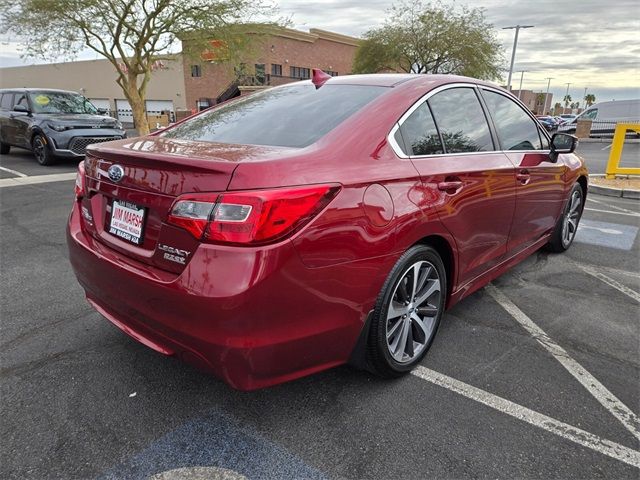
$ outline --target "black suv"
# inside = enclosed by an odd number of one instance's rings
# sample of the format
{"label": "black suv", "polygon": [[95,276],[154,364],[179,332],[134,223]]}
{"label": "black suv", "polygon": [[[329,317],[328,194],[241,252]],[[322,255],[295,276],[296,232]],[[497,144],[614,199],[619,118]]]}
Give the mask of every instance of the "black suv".
{"label": "black suv", "polygon": [[119,121],[102,114],[88,99],[74,92],[49,89],[0,89],[0,154],[7,154],[12,146],[31,150],[41,165],[51,165],[57,157],[83,157],[87,146],[91,144],[125,138],[126,133]]}

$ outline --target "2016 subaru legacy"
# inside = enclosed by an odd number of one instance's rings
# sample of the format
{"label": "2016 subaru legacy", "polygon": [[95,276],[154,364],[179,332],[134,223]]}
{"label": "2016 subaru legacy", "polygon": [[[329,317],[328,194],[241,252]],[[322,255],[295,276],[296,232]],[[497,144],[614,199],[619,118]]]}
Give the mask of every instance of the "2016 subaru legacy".
{"label": "2016 subaru legacy", "polygon": [[148,347],[208,369],[237,389],[249,390],[276,384],[349,362],[387,377],[402,375],[421,361],[432,343],[444,311],[544,245],[558,253],[572,245],[587,193],[587,169],[574,152],[576,138],[562,133],[550,137],[524,105],[506,91],[471,78],[433,75],[359,75],[329,78],[315,70],[313,80],[277,87],[213,108],[150,136],[90,146],[78,173],[68,231],[70,261],[91,305],[111,322]]}
{"label": "2016 subaru legacy", "polygon": [[75,158],[81,159],[85,154],[86,147],[90,144],[125,138],[126,132],[119,121],[104,115],[100,115],[98,109],[85,97],[74,92],[48,89],[22,89],[0,89],[0,154],[8,154],[12,146],[32,150],[37,161],[42,165],[52,165],[58,157]]}

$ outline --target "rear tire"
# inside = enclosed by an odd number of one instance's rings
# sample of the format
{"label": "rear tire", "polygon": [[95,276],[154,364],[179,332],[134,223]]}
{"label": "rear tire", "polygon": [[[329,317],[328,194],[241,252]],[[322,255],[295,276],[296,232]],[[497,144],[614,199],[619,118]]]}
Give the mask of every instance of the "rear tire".
{"label": "rear tire", "polygon": [[371,322],[367,347],[368,362],[374,373],[387,378],[398,377],[410,371],[424,358],[434,339],[443,314],[447,290],[446,272],[441,257],[431,246],[418,245],[411,248],[400,257],[388,276],[376,302]]}
{"label": "rear tire", "polygon": [[36,159],[40,165],[49,166],[55,163],[55,158],[48,147],[47,142],[42,135],[36,134],[32,141],[32,150]]}
{"label": "rear tire", "polygon": [[4,155],[9,154],[10,150],[10,145],[0,142],[0,154]]}
{"label": "rear tire", "polygon": [[558,253],[566,251],[571,245],[575,237],[584,207],[584,193],[580,184],[576,183],[573,187],[566,205],[562,213],[557,222],[547,246],[550,251]]}

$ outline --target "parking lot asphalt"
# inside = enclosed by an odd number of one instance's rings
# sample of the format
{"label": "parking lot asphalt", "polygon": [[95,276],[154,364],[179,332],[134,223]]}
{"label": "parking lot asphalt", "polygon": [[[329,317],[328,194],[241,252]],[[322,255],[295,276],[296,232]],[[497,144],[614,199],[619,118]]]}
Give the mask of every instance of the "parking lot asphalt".
{"label": "parking lot asphalt", "polygon": [[[64,230],[73,195],[73,180],[0,188],[1,435],[0,477],[5,478],[62,479],[107,478],[526,478],[638,478],[640,459],[637,418],[640,413],[640,262],[640,201],[590,195],[575,244],[562,256],[539,251],[483,289],[447,311],[435,343],[416,373],[391,382],[345,366],[269,389],[248,393],[236,392],[214,378],[173,359],[159,355],[126,336],[88,306],[68,264]],[[29,176],[73,172],[75,161],[52,168],[39,167],[25,153],[1,157],[0,166]]]}

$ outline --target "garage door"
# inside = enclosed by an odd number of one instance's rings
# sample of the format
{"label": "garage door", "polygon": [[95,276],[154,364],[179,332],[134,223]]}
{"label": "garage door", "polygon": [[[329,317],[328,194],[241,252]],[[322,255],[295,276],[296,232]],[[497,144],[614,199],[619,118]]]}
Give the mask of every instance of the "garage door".
{"label": "garage door", "polygon": [[104,109],[109,113],[107,114],[111,114],[111,106],[109,100],[110,99],[98,98],[91,98],[89,99],[94,106],[99,109]]}
{"label": "garage door", "polygon": [[129,103],[126,99],[116,99],[115,101],[116,107],[117,117],[121,122],[129,124],[133,124],[133,116],[131,107]]}
{"label": "garage door", "polygon": [[170,100],[146,100],[146,106],[147,114],[152,115],[159,115],[164,112],[173,112],[173,102]]}

